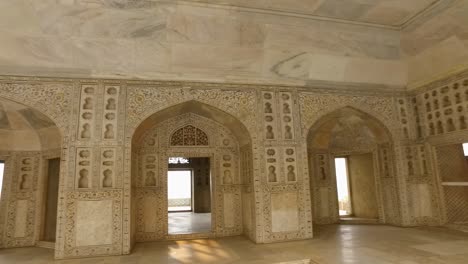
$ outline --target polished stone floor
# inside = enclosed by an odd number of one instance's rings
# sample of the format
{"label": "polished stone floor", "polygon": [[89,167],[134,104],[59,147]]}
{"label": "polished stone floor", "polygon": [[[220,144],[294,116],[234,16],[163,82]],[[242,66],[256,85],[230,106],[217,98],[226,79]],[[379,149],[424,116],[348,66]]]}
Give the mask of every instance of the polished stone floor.
{"label": "polished stone floor", "polygon": [[242,237],[233,237],[229,238],[185,241],[173,241],[146,243],[138,243],[130,256],[94,258],[73,260],[52,261],[53,250],[38,248],[9,249],[0,251],[0,263],[31,264],[57,263],[64,264],[116,264],[133,263],[137,264],[194,263],[221,263],[252,264],[290,263],[309,263],[305,260],[313,259],[311,263],[327,264],[342,263],[375,264],[468,264],[468,234],[443,228],[403,228],[375,225],[334,225],[315,228],[316,238],[309,240],[271,244],[257,245]]}
{"label": "polished stone floor", "polygon": [[203,233],[207,233],[211,232],[211,213],[203,213],[181,212],[172,212],[168,214],[168,230],[169,234],[186,234]]}

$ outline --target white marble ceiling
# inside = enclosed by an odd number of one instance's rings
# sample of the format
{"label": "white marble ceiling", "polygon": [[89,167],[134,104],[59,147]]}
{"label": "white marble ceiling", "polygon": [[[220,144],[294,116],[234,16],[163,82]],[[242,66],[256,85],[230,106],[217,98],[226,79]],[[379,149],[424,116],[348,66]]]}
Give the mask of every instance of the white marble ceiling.
{"label": "white marble ceiling", "polygon": [[296,13],[299,14],[358,22],[362,22],[390,26],[400,26],[418,14],[430,7],[437,4],[451,0],[190,0],[178,1],[156,0],[58,0],[64,2],[68,2],[98,4],[120,8],[135,8],[148,7],[159,2],[199,3],[259,9],[264,10]]}

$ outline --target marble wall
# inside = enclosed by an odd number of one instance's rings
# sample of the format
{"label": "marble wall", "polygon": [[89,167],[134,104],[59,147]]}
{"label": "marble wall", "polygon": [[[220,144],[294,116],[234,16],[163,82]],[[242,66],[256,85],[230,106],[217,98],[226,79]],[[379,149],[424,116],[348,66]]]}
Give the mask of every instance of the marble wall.
{"label": "marble wall", "polygon": [[[446,212],[440,187],[435,146],[468,141],[466,127],[461,125],[467,116],[467,77],[457,76],[423,87],[411,93],[375,90],[378,86],[349,93],[348,88],[330,90],[316,87],[169,81],[144,81],[116,79],[73,79],[2,76],[0,80],[0,98],[26,105],[50,118],[62,135],[61,146],[61,169],[55,253],[57,258],[129,254],[134,242],[167,239],[165,213],[146,214],[154,203],[164,208],[164,162],[168,156],[187,153],[199,156],[212,155],[215,166],[214,236],[223,236],[244,234],[257,244],[313,238],[313,224],[337,223],[336,187],[333,183],[332,158],[337,153],[346,155],[363,150],[373,153],[379,220],[384,223],[404,226],[443,225]],[[21,176],[17,170],[30,165],[29,174],[38,180],[45,174],[24,159],[40,160],[41,152],[4,154],[8,164],[1,204],[0,230],[2,247],[36,245],[38,226],[34,219],[42,201],[34,198],[40,191],[20,191]],[[142,153],[135,149],[140,138],[144,138],[152,152]],[[342,149],[349,130],[355,140],[349,149]],[[186,133],[201,136],[190,145],[184,145]],[[147,181],[143,177],[152,176],[151,169],[156,179]],[[155,159],[145,157],[159,152]],[[318,140],[310,140],[312,135],[318,135]],[[320,181],[324,171],[326,181]],[[436,130],[431,133],[431,122]],[[368,144],[366,137],[373,140]]]}
{"label": "marble wall", "polygon": [[451,74],[466,70],[468,67],[468,26],[466,15],[468,11],[468,3],[465,1],[446,1],[453,4],[448,8],[427,14],[425,18],[420,21],[416,21],[403,29],[401,39],[401,44],[402,58],[408,63],[408,85],[410,89],[413,89]]}
{"label": "marble wall", "polygon": [[[430,5],[432,1],[422,0],[416,2],[400,1],[376,3],[349,0],[346,4],[333,0],[308,2],[299,0],[286,4],[279,1],[257,1],[253,3],[242,1],[151,1],[43,0],[7,0],[0,3],[0,70],[1,74],[82,77],[98,77],[212,81],[287,84],[298,84],[330,82],[352,84],[376,84],[397,89],[415,88],[448,74],[466,69],[467,50],[466,1],[452,0],[437,3],[432,11],[423,13],[413,20],[409,19]],[[226,4],[237,6],[229,8]]]}
{"label": "marble wall", "polygon": [[[468,53],[466,15],[468,4],[461,0],[437,1],[436,5],[421,13],[432,1],[424,0],[410,2],[406,1],[378,2],[349,1],[345,4],[333,0],[308,2],[300,0],[285,4],[280,1],[257,1],[253,3],[246,1],[152,1],[42,0],[6,0],[0,3],[0,70],[1,74],[80,77],[161,79],[286,84],[300,85],[310,83],[325,85],[329,82],[362,85],[375,84],[396,89],[416,88],[437,79],[466,69]],[[228,3],[237,7],[227,7]]]}
{"label": "marble wall", "polygon": [[240,82],[288,84],[302,84],[314,81],[331,81],[339,83],[378,84],[386,87],[403,88],[406,83],[406,64],[400,60],[400,34],[397,30],[308,19],[304,18],[188,4],[183,2],[143,1],[139,4],[125,1],[105,1],[9,0],[0,2],[0,72],[7,74],[59,76],[160,79]]}

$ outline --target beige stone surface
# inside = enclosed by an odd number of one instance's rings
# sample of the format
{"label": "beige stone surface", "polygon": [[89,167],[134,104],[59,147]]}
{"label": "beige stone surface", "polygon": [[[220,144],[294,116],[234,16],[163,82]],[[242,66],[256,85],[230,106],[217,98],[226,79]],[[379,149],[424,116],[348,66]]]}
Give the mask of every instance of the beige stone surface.
{"label": "beige stone surface", "polygon": [[295,0],[286,4],[282,1],[220,1],[207,0],[167,1],[147,0],[136,3],[130,0],[104,1],[6,0],[0,4],[0,38],[3,45],[0,49],[0,74],[61,76],[133,78],[237,82],[244,80],[256,83],[305,84],[311,81],[321,81],[358,84],[377,84],[394,88],[415,87],[466,69],[467,47],[466,13],[468,9],[467,1],[418,0],[366,1],[354,0],[343,3],[337,0]]}
{"label": "beige stone surface", "polygon": [[76,234],[76,246],[108,245],[112,243],[112,200],[104,200],[100,201],[78,201],[77,204]]}
{"label": "beige stone surface", "polygon": [[450,7],[440,12],[436,12],[427,19],[403,30],[401,48],[405,59],[408,63],[409,73],[408,72],[409,87],[413,89],[421,85],[457,72],[459,72],[467,69],[468,44],[466,12],[468,12],[468,3],[465,1],[455,1]]}
{"label": "beige stone surface", "polygon": [[376,185],[374,167],[373,156],[370,152],[365,154],[358,154],[347,156],[350,189],[351,195],[352,211],[353,217],[372,219],[376,219],[379,217],[378,208],[378,203],[376,191]]}
{"label": "beige stone surface", "polygon": [[226,193],[223,195],[224,211],[223,215],[224,219],[224,225],[228,228],[232,228],[236,226],[235,220],[236,216],[235,215],[236,212],[234,206],[235,203],[234,198],[234,194],[232,193]]}
{"label": "beige stone surface", "polygon": [[[3,44],[0,50],[0,73],[4,74],[134,78],[212,81],[238,81],[247,79],[258,84],[264,82],[281,84],[304,83],[310,80],[323,80],[340,82],[380,84],[400,88],[406,83],[405,64],[399,61],[399,34],[397,30],[298,18],[288,16],[242,11],[235,12],[209,5],[195,6],[189,3],[161,3],[157,1],[144,1],[148,4],[132,4],[127,1],[111,2],[73,2],[69,4],[51,0],[39,1],[19,0],[14,4],[8,0],[0,10],[0,36]],[[339,4],[335,1],[328,0],[317,15],[324,16]],[[364,76],[352,70],[357,64],[364,65],[374,73]],[[344,74],[331,76],[317,67],[342,69]],[[349,19],[348,14],[328,14],[332,17]],[[288,9],[283,3],[276,2],[270,5]],[[298,7],[311,4],[297,0]],[[390,78],[386,73],[390,71],[396,71]],[[24,17],[17,24],[14,18]],[[353,2],[352,7],[362,6]]]}
{"label": "beige stone surface", "polygon": [[144,222],[144,231],[147,232],[156,232],[157,214],[155,205],[156,205],[158,201],[157,201],[156,197],[146,197],[143,201],[143,209],[145,212],[145,216],[143,220]]}
{"label": "beige stone surface", "polygon": [[204,213],[182,212],[173,212],[168,214],[168,234],[172,235],[183,234],[206,234],[211,232],[212,228],[211,221],[212,217],[211,213]]}
{"label": "beige stone surface", "polygon": [[316,239],[277,244],[257,245],[253,244],[243,237],[185,241],[176,241],[158,242],[138,244],[132,254],[128,256],[102,257],[70,260],[53,260],[53,251],[49,249],[39,248],[4,249],[0,251],[0,262],[7,264],[13,263],[18,264],[66,263],[70,264],[99,263],[215,263],[269,264],[274,263],[310,263],[303,261],[308,260],[318,264],[366,263],[411,264],[437,263],[444,264],[464,264],[468,255],[467,247],[468,236],[464,233],[441,228],[402,228],[374,225],[363,226],[355,225],[334,225],[318,228]]}
{"label": "beige stone surface", "polygon": [[15,223],[14,227],[15,227],[14,233],[14,237],[25,237],[27,234],[27,219],[28,205],[28,201],[26,200],[20,200],[16,201],[16,208]]}
{"label": "beige stone surface", "polygon": [[271,194],[272,220],[272,232],[285,232],[296,231],[298,228],[298,198],[296,193],[283,193],[279,194]]}
{"label": "beige stone surface", "polygon": [[430,202],[430,190],[428,185],[426,184],[415,184],[411,186],[411,191],[413,203],[413,215],[416,217],[427,217],[432,215],[432,206]]}

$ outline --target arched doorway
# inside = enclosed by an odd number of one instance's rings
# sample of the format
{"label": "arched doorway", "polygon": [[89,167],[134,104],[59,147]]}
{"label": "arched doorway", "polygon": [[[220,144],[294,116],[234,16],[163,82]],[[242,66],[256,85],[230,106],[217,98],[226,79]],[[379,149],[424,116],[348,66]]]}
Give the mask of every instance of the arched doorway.
{"label": "arched doorway", "polygon": [[[167,108],[152,115],[140,124],[136,130],[132,139],[132,164],[131,168],[132,182],[132,236],[135,242],[179,238],[212,237],[247,234],[251,238],[253,231],[253,207],[252,178],[251,140],[248,132],[244,125],[234,117],[214,107],[195,101],[190,101]],[[168,212],[174,205],[168,195],[168,178],[171,170],[184,169],[192,171],[192,182],[191,187],[195,194],[190,199],[194,206],[192,213],[199,210],[210,213],[210,229],[171,233],[170,223],[172,221]],[[185,159],[188,164],[168,164],[170,160]],[[201,201],[206,204],[203,209],[197,208]]]}
{"label": "arched doorway", "polygon": [[0,200],[0,214],[7,216],[0,224],[0,241],[4,247],[34,246],[35,245],[54,248],[57,226],[57,211],[58,203],[62,136],[60,130],[54,122],[36,109],[5,98],[0,98],[0,161],[4,166],[1,183],[2,181]]}
{"label": "arched doorway", "polygon": [[351,107],[344,107],[321,118],[310,129],[307,138],[312,202],[314,223],[321,224],[336,223],[342,221],[351,221],[359,223],[386,223],[397,224],[399,220],[396,183],[394,171],[392,139],[387,129],[380,121],[368,114]]}

